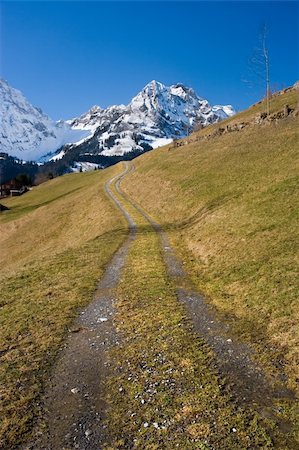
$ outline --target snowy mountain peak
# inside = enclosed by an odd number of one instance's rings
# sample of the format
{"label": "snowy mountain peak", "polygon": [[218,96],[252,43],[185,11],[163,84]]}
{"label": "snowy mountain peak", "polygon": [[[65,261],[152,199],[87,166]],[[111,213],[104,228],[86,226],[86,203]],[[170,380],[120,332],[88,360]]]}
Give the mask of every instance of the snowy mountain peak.
{"label": "snowy mountain peak", "polygon": [[122,156],[127,153],[133,152],[137,154],[149,149],[169,143],[175,138],[185,137],[198,124],[208,125],[234,114],[232,107],[228,106],[219,106],[213,107],[209,105],[208,101],[198,97],[194,90],[179,83],[171,86],[167,86],[153,79],[135,96],[127,106],[113,106],[95,113],[94,118],[90,118],[90,111],[71,123],[72,126],[86,128],[91,126],[95,128],[94,137],[79,146],[85,154],[88,147],[89,155],[93,154],[108,156]]}
{"label": "snowy mountain peak", "polygon": [[170,125],[175,123],[176,130],[169,131],[170,137],[178,136],[183,137],[186,132],[187,125],[195,126],[198,122],[204,125],[218,121],[235,113],[230,105],[223,107],[219,106],[214,108],[209,105],[208,101],[198,97],[195,91],[191,88],[184,86],[181,82],[168,87],[161,83],[154,80],[147,84],[143,90],[136,95],[128,106],[133,113],[135,118],[143,116],[153,117],[160,123],[164,120],[168,121]]}
{"label": "snowy mountain peak", "polygon": [[95,104],[92,108],[91,106],[90,112],[91,114],[95,114],[98,113],[103,110],[100,106],[96,105]]}
{"label": "snowy mountain peak", "polygon": [[11,87],[6,81],[1,79],[0,84],[0,147],[1,151],[24,160],[38,160],[47,154],[52,153],[67,143],[75,142],[88,134],[85,132],[73,130],[69,125],[63,122],[54,122],[39,108],[32,106],[26,99],[21,92]]}
{"label": "snowy mountain peak", "polygon": [[[168,143],[175,139],[184,137],[192,131],[197,124],[207,125],[216,122],[234,114],[234,110],[230,105],[222,106],[211,106],[208,101],[199,97],[193,89],[185,86],[181,83],[167,86],[155,80],[150,81],[127,105],[114,105],[104,109],[96,105],[79,117],[65,121],[54,122],[39,109],[31,105],[25,98],[22,93],[10,87],[6,81],[0,80],[0,147],[2,151],[25,160],[56,159],[63,157],[65,153],[76,149],[76,155],[90,156],[122,156],[127,153],[133,152],[137,154]],[[59,149],[59,153],[53,156],[54,152]],[[65,147],[61,151],[61,147],[68,143]]]}
{"label": "snowy mountain peak", "polygon": [[142,90],[142,91],[150,93],[150,92],[155,93],[156,93],[165,89],[166,87],[165,85],[160,82],[156,81],[157,80],[153,80],[147,84]]}

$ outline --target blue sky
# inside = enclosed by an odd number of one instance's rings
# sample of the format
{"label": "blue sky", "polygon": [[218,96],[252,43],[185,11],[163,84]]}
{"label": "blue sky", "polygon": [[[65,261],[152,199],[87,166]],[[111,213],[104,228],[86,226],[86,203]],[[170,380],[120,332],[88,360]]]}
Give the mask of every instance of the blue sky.
{"label": "blue sky", "polygon": [[269,34],[268,40],[271,66],[271,80],[274,88],[281,88],[294,83],[299,77],[298,48],[298,2],[254,2],[203,2],[197,1],[189,2],[157,1],[113,2],[92,1],[20,2],[1,2],[1,58],[0,75],[13,86],[21,90],[31,103],[40,107],[54,119],[69,118],[81,114],[95,104],[106,107],[112,104],[127,103],[145,84],[153,79],[169,84],[181,82],[194,88],[199,95],[207,99],[213,104],[233,104],[237,110],[246,108],[262,96],[262,87],[257,85],[250,89],[242,80],[248,73],[248,59],[258,44],[258,35],[263,23],[267,23]]}

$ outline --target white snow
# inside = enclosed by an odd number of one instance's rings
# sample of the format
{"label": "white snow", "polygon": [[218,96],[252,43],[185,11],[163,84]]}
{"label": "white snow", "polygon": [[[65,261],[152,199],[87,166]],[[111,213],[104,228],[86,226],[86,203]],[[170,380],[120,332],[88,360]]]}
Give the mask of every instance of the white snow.
{"label": "white snow", "polygon": [[55,161],[59,160],[65,155],[65,151],[63,150],[61,150],[61,151],[50,158],[49,161]]}
{"label": "white snow", "polygon": [[54,122],[38,108],[31,105],[25,98],[21,92],[9,86],[6,81],[0,79],[0,121],[1,125],[0,132],[0,147],[2,151],[21,159],[29,161],[38,161],[46,155],[51,155],[59,148],[68,143],[76,142],[89,134],[87,131],[72,129],[69,125],[64,122]]}
{"label": "white snow", "polygon": [[[126,107],[122,105],[120,107],[114,106],[105,109],[94,109],[85,114],[78,119],[72,122],[72,126],[80,126],[87,127],[89,118],[92,117],[92,126],[95,126],[95,120],[98,124],[97,133],[98,150],[94,152],[107,156],[121,156],[132,151],[143,151],[142,144],[148,144],[152,149],[168,144],[175,138],[182,138],[191,132],[193,127],[200,123],[206,125],[225,118],[234,113],[232,106],[219,106],[213,107],[209,105],[208,101],[197,96],[194,90],[179,84],[168,87],[157,81],[152,81],[139,92]],[[103,133],[100,132],[103,127]]]}
{"label": "white snow", "polygon": [[[0,150],[23,160],[30,160],[44,162],[48,160],[56,161],[62,158],[66,152],[77,146],[82,145],[81,156],[85,154],[84,143],[89,144],[88,155],[122,156],[127,153],[134,151],[143,152],[145,144],[155,148],[168,144],[174,139],[185,137],[199,123],[206,125],[227,118],[235,113],[231,105],[222,105],[211,106],[208,101],[198,96],[193,89],[186,87],[182,84],[167,86],[154,80],[146,85],[131,101],[128,105],[114,105],[104,109],[96,105],[79,117],[65,121],[55,122],[29,103],[20,92],[12,88],[4,81],[0,79]],[[85,163],[74,163],[73,171],[80,171],[93,170],[97,164]],[[66,144],[72,144],[68,147],[61,148]]]}
{"label": "white snow", "polygon": [[174,140],[170,138],[157,138],[151,142],[151,145],[154,149],[160,147],[164,146],[172,142]]}
{"label": "white snow", "polygon": [[224,119],[231,116],[235,114],[235,112],[232,106],[230,105],[226,105],[222,106],[220,105],[215,105],[214,107],[213,105],[212,111],[216,113],[222,119]]}
{"label": "white snow", "polygon": [[71,171],[75,173],[81,172],[80,171],[81,167],[82,168],[82,172],[88,172],[102,167],[98,164],[87,162],[74,162],[73,165],[73,167],[71,167]]}

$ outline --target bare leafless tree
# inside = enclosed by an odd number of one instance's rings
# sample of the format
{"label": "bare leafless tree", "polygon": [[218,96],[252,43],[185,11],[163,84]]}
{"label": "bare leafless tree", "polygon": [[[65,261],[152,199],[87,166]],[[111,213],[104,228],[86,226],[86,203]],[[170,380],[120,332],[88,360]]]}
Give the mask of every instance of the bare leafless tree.
{"label": "bare leafless tree", "polygon": [[268,30],[266,25],[263,25],[259,37],[259,46],[255,48],[254,52],[248,61],[248,77],[242,80],[252,87],[256,85],[262,84],[265,91],[266,105],[266,111],[269,116],[270,110],[270,100],[271,96],[270,81],[270,71],[269,52],[267,40],[268,36]]}
{"label": "bare leafless tree", "polygon": [[269,116],[270,110],[270,94],[271,96],[270,87],[270,81],[269,60],[269,52],[267,44],[267,31],[266,24],[263,28],[261,37],[262,47],[262,57],[264,65],[264,69],[266,88],[267,113]]}

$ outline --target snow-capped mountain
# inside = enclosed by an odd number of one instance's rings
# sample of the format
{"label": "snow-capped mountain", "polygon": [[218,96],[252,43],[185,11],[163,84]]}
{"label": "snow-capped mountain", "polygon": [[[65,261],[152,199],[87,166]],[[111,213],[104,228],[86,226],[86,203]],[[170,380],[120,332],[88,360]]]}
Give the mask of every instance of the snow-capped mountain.
{"label": "snow-capped mountain", "polygon": [[128,105],[111,106],[105,109],[95,105],[86,113],[77,118],[65,121],[54,122],[39,109],[31,105],[25,98],[21,92],[11,87],[4,80],[0,80],[0,150],[23,160],[31,161],[56,161],[67,158],[68,164],[72,161],[81,161],[91,162],[96,164],[102,162],[94,157],[104,157],[106,165],[107,158],[112,157],[117,158],[128,155],[132,157],[143,152],[168,143],[175,139],[185,137],[199,124],[206,125],[217,122],[234,114],[233,106],[210,106],[208,101],[197,96],[194,90],[181,84],[166,86],[159,82],[153,81],[146,85],[131,101]]}
{"label": "snow-capped mountain", "polygon": [[67,143],[75,142],[91,134],[83,130],[74,130],[66,122],[54,122],[38,108],[31,105],[26,99],[21,92],[13,88],[4,80],[0,80],[0,151],[7,153],[20,159],[36,161],[48,154],[52,154],[59,148]]}
{"label": "snow-capped mountain", "polygon": [[234,110],[231,105],[223,106],[210,106],[207,100],[198,97],[193,89],[178,84],[168,87],[157,81],[152,81],[144,87],[142,91],[136,95],[128,105],[112,106],[106,109],[96,106],[80,117],[67,122],[75,129],[88,130],[94,133],[92,138],[86,139],[69,147],[66,152],[79,145],[83,153],[87,148],[89,154],[99,154],[107,156],[120,156],[133,151],[140,152],[166,144],[177,138],[185,137],[199,124],[206,125],[217,122],[234,114]]}

